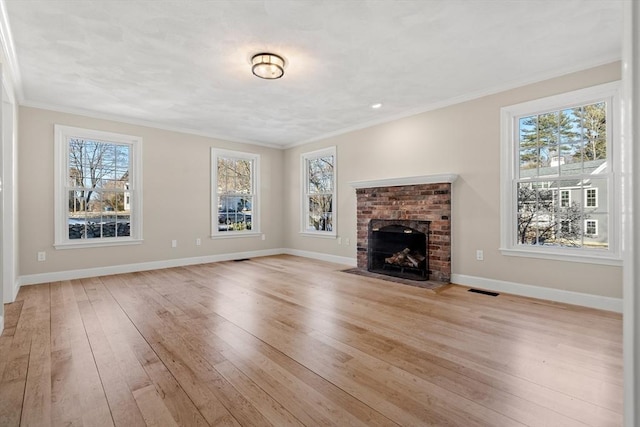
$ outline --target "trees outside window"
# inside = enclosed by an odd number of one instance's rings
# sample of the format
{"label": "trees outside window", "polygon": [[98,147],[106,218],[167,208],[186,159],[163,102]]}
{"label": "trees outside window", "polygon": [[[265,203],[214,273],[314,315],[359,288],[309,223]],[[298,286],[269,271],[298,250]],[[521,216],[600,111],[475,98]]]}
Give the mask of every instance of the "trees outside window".
{"label": "trees outside window", "polygon": [[[139,240],[141,236],[140,214],[141,205],[135,194],[140,189],[141,181],[138,169],[141,146],[141,139],[137,137],[56,125],[56,245],[62,247],[82,245],[125,243]],[[138,202],[132,204],[132,198]]]}
{"label": "trees outside window", "polygon": [[302,232],[317,235],[335,236],[336,232],[335,222],[336,218],[336,208],[335,204],[336,198],[336,161],[335,146],[325,149],[303,154],[301,167],[302,171]]}
{"label": "trees outside window", "polygon": [[212,200],[212,237],[225,235],[230,236],[242,234],[246,235],[258,233],[257,189],[259,188],[257,183],[259,156],[255,154],[216,149],[212,149],[212,187],[213,191]]}
{"label": "trees outside window", "polygon": [[[502,250],[509,255],[534,254],[546,257],[543,253],[564,254],[579,257],[589,251],[593,254],[586,257],[606,258],[619,257],[616,236],[610,232],[617,229],[613,219],[616,210],[614,173],[616,161],[613,155],[616,132],[613,119],[617,104],[617,84],[611,84],[502,108],[502,151],[503,155],[502,174]],[[599,232],[593,234],[593,224],[601,224]]]}

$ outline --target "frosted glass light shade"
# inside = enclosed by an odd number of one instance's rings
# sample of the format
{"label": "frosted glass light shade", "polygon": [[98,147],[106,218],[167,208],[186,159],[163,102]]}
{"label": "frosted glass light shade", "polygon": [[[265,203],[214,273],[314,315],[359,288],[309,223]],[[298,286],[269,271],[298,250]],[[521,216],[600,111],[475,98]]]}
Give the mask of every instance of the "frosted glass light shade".
{"label": "frosted glass light shade", "polygon": [[269,53],[260,53],[252,57],[252,73],[258,77],[265,79],[280,79],[284,74],[284,68],[285,62],[283,58],[277,55]]}

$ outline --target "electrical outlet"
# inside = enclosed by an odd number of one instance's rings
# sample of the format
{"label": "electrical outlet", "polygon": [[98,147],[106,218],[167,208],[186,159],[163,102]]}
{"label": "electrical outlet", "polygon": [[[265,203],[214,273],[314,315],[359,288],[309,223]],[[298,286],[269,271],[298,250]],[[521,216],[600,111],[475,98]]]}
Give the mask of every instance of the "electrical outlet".
{"label": "electrical outlet", "polygon": [[347,238],[345,240],[345,245],[349,246],[348,245],[350,244],[350,240],[351,239]]}
{"label": "electrical outlet", "polygon": [[37,260],[40,261],[46,261],[46,252],[42,251],[37,253]]}
{"label": "electrical outlet", "polygon": [[476,250],[476,260],[481,261],[483,260],[483,250]]}
{"label": "electrical outlet", "polygon": [[177,246],[177,240],[172,240],[171,242],[171,246],[172,248],[176,248]]}
{"label": "electrical outlet", "polygon": [[201,240],[200,238],[196,238],[195,242],[196,246],[200,246],[201,244]]}
{"label": "electrical outlet", "polygon": [[264,242],[266,240],[266,236],[267,235],[263,234],[262,233],[261,238]]}
{"label": "electrical outlet", "polygon": [[341,245],[342,243],[342,238],[340,237],[338,237],[337,240],[338,245]]}

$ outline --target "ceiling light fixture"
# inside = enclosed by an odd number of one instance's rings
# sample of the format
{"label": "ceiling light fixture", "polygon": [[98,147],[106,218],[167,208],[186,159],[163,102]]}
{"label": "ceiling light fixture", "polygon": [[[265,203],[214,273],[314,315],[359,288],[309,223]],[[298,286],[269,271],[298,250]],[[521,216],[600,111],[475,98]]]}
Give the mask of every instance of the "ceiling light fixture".
{"label": "ceiling light fixture", "polygon": [[382,107],[382,104],[381,103],[378,103],[371,105],[371,108],[374,109],[378,109]]}
{"label": "ceiling light fixture", "polygon": [[284,74],[284,70],[285,62],[283,58],[277,55],[270,53],[260,53],[253,56],[251,60],[253,74],[258,77],[264,79],[280,79]]}

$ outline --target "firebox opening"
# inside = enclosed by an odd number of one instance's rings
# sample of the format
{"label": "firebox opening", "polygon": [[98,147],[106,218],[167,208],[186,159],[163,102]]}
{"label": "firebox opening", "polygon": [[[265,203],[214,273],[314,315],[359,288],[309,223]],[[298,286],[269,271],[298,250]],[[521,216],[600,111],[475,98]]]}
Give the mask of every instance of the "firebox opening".
{"label": "firebox opening", "polygon": [[[411,227],[404,225],[392,220],[377,220],[369,223],[368,250],[368,271],[414,280],[428,280],[428,231],[426,233]],[[424,229],[425,222],[428,230],[428,221],[421,221]]]}

